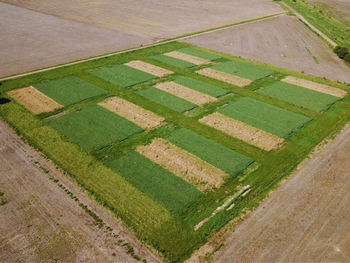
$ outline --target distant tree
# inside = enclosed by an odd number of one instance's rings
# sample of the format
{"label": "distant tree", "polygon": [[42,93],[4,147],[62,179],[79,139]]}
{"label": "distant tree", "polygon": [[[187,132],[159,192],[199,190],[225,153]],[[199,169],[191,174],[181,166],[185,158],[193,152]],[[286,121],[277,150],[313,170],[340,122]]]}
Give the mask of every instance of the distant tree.
{"label": "distant tree", "polygon": [[338,52],[338,54],[339,58],[344,59],[346,56],[347,55],[349,54],[349,49],[345,47],[342,47]]}
{"label": "distant tree", "polygon": [[348,62],[349,64],[350,62],[350,53],[348,54],[344,57],[344,61]]}
{"label": "distant tree", "polygon": [[334,52],[338,55],[340,50],[343,48],[341,46],[337,46],[334,48]]}

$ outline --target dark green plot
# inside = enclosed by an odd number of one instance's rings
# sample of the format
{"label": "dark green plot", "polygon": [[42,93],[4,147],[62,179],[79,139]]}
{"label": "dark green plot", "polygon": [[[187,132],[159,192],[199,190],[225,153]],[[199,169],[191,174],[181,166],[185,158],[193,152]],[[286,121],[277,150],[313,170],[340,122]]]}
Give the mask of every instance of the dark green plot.
{"label": "dark green plot", "polygon": [[71,105],[84,100],[90,98],[102,95],[109,93],[108,92],[98,87],[88,83],[74,76],[69,76],[71,77],[66,77],[61,79],[40,83],[33,85],[36,89],[54,100],[60,104],[64,106]]}
{"label": "dark green plot", "polygon": [[227,148],[204,137],[197,134],[186,129],[181,129],[174,132],[168,137],[166,139],[170,142],[189,152],[207,162],[220,169],[230,175],[233,176],[245,169],[249,165],[254,161],[247,157]]}
{"label": "dark green plot", "polygon": [[183,48],[176,51],[187,54],[193,56],[208,60],[212,61],[215,60],[219,59],[222,57],[215,55],[211,54],[201,51],[190,48]]}
{"label": "dark green plot", "polygon": [[123,140],[136,133],[142,132],[143,129],[123,118],[99,106],[95,106],[83,110],[67,114],[57,118],[49,119],[48,123],[53,127],[72,141],[87,151],[98,149],[109,144],[111,142]]}
{"label": "dark green plot", "polygon": [[119,174],[132,184],[143,192],[151,197],[173,213],[179,212],[189,206],[201,196],[203,195],[199,190],[185,181],[171,173],[142,155],[141,155],[136,152],[131,152],[126,155],[116,160],[110,160],[106,161],[106,165]]}
{"label": "dark green plot", "polygon": [[93,75],[105,80],[111,83],[119,86],[125,88],[131,86],[151,80],[157,78],[156,76],[147,73],[133,68],[125,65],[115,65],[113,66],[103,67],[95,69],[89,70],[88,72]]}
{"label": "dark green plot", "polygon": [[171,65],[177,67],[185,69],[186,68],[190,68],[196,66],[196,65],[189,62],[174,58],[162,54],[160,55],[152,56],[151,58],[158,61]]}

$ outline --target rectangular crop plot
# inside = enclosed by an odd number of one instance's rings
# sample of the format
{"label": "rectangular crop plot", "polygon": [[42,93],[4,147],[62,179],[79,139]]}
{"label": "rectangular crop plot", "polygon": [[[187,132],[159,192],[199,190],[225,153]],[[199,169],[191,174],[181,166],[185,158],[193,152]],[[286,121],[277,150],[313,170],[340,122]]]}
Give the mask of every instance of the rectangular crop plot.
{"label": "rectangular crop plot", "polygon": [[276,82],[269,86],[258,91],[258,93],[282,100],[294,105],[306,108],[320,112],[328,108],[332,104],[339,100],[339,98],[326,94],[284,82]]}
{"label": "rectangular crop plot", "polygon": [[201,58],[207,60],[213,61],[222,58],[219,56],[211,54],[201,51],[190,48],[183,48],[176,51],[187,54],[193,56]]}
{"label": "rectangular crop plot", "polygon": [[109,144],[111,142],[123,140],[136,133],[142,132],[143,129],[110,111],[99,106],[95,106],[83,110],[64,115],[60,117],[48,120],[48,123],[53,127],[72,141],[87,151],[98,149]]}
{"label": "rectangular crop plot", "polygon": [[125,65],[114,65],[112,66],[108,66],[90,70],[88,72],[93,75],[105,80],[111,83],[119,86],[125,88],[157,78],[156,76],[133,68]]}
{"label": "rectangular crop plot", "polygon": [[100,88],[84,81],[74,76],[69,76],[71,77],[66,77],[61,79],[40,83],[32,85],[41,92],[54,100],[60,104],[66,106],[71,105],[84,100],[90,98],[103,95],[108,93],[107,91]]}
{"label": "rectangular crop plot", "polygon": [[136,152],[131,152],[126,155],[116,160],[108,160],[106,163],[110,168],[119,174],[136,187],[162,205],[170,211],[174,213],[177,213],[186,208],[203,195],[203,194],[194,187],[165,169],[140,154]]}
{"label": "rectangular crop plot", "polygon": [[302,127],[306,123],[310,121],[310,119],[306,117],[278,107],[253,99],[249,98],[242,98],[218,110],[218,112],[229,117],[245,123],[252,126],[278,136],[278,137],[283,138],[287,137],[288,135]]}
{"label": "rectangular crop plot", "polygon": [[173,51],[171,52],[165,53],[164,55],[174,58],[189,62],[190,63],[197,65],[202,65],[209,64],[211,61],[197,57],[183,53],[177,51]]}
{"label": "rectangular crop plot", "polygon": [[188,101],[172,95],[166,92],[165,92],[153,87],[148,88],[136,91],[136,93],[152,101],[169,108],[177,112],[182,113],[190,110],[198,106]]}
{"label": "rectangular crop plot", "polygon": [[195,133],[186,129],[181,129],[172,133],[166,139],[166,140],[196,156],[216,167],[223,171],[231,176],[235,176],[235,175],[243,170],[249,165],[253,162],[253,160],[232,150]]}
{"label": "rectangular crop plot", "polygon": [[251,84],[252,82],[251,80],[247,79],[237,76],[233,75],[211,68],[204,68],[197,71],[195,72],[198,74],[211,78],[224,82],[229,84],[238,86],[239,87],[244,87]]}
{"label": "rectangular crop plot", "polygon": [[225,95],[231,92],[228,92],[230,91],[218,87],[192,78],[186,77],[180,77],[174,80],[174,82],[178,84],[182,85],[195,90],[199,92],[204,93],[213,97],[217,98]]}
{"label": "rectangular crop plot", "polygon": [[272,74],[274,72],[273,71],[256,66],[251,65],[241,62],[234,61],[230,61],[225,63],[212,67],[213,69],[243,78],[253,81],[264,78]]}
{"label": "rectangular crop plot", "polygon": [[177,67],[185,69],[186,68],[190,68],[196,66],[195,64],[185,61],[171,57],[161,54],[160,55],[152,56],[151,58],[158,61],[171,65]]}
{"label": "rectangular crop plot", "polygon": [[134,61],[131,61],[127,63],[123,64],[125,65],[133,68],[150,74],[159,77],[164,77],[168,75],[175,73],[171,71],[170,71],[154,65],[138,60]]}

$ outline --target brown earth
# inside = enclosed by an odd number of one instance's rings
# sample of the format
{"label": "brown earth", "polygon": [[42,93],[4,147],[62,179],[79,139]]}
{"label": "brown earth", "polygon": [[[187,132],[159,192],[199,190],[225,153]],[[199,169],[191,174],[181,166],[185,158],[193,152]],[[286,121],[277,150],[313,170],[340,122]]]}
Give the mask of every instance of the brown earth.
{"label": "brown earth", "polygon": [[0,76],[6,76],[84,58],[128,48],[136,47],[161,40],[238,22],[283,12],[279,5],[269,0],[219,0],[214,2],[209,0],[169,1],[143,0],[145,1],[129,0],[116,1],[112,0],[99,1],[77,0],[0,0],[0,58],[2,65],[0,69]]}
{"label": "brown earth", "polygon": [[283,15],[279,17],[244,25],[237,26],[232,28],[207,34],[200,36],[187,39],[186,42],[194,45],[245,58],[258,61],[280,67],[320,77],[325,77],[330,80],[350,83],[350,68],[340,59],[335,54],[326,44],[295,17]]}
{"label": "brown earth", "polygon": [[135,61],[131,61],[127,63],[125,63],[125,65],[150,74],[159,77],[163,77],[175,73],[171,71],[170,71],[154,65],[141,61],[137,60]]}
{"label": "brown earth", "polygon": [[30,111],[34,114],[38,114],[48,112],[50,112],[64,107],[58,103],[45,95],[36,89],[32,87],[28,87],[26,88],[18,89],[7,92],[8,95],[16,100],[16,101],[24,106]]}
{"label": "brown earth", "polygon": [[190,63],[197,65],[203,65],[211,63],[211,61],[197,57],[183,53],[177,51],[173,51],[171,52],[165,53],[164,55],[178,59],[189,62]]}
{"label": "brown earth", "polygon": [[223,72],[210,68],[204,68],[195,72],[198,74],[203,75],[221,81],[234,85],[241,87],[244,87],[251,84],[252,81],[251,81],[247,79],[243,78],[233,75]]}
{"label": "brown earth", "polygon": [[350,173],[349,169],[350,161],[350,125],[321,151],[315,154],[311,160],[306,160],[289,179],[282,182],[280,187],[275,191],[240,225],[232,232],[226,236],[225,244],[219,251],[215,253],[213,262],[342,262],[349,262],[350,256]]}
{"label": "brown earth", "polygon": [[[20,140],[4,123],[0,121],[0,192],[5,193],[0,199],[9,202],[0,206],[0,262],[132,262],[138,262],[127,253],[124,248],[119,242],[127,242],[134,248],[135,254],[145,259],[149,262],[158,262],[157,258],[140,246],[139,242],[124,229],[110,213],[91,201],[89,197],[36,152]],[[78,202],[75,201],[57,185],[61,184],[78,197],[79,201],[84,204],[101,218],[114,231],[108,231],[105,227],[99,228],[92,217],[79,206]],[[56,184],[50,177],[60,181]]]}

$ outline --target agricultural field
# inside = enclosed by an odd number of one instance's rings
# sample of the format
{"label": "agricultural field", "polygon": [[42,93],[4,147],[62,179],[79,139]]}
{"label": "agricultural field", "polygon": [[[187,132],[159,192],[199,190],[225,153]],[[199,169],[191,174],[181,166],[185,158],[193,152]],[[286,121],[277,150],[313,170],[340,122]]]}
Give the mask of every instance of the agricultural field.
{"label": "agricultural field", "polygon": [[[198,46],[257,61],[284,68],[290,70],[296,71],[319,77],[324,77],[330,80],[350,83],[350,68],[331,50],[329,46],[294,16],[281,15],[277,18],[273,18],[249,24],[236,26],[231,28],[186,39],[185,42]],[[320,28],[321,32],[324,29]],[[312,22],[314,20],[308,19]]]}
{"label": "agricultural field", "polygon": [[214,3],[208,0],[202,1],[191,0],[187,1],[176,0],[165,3],[153,0],[143,1],[116,1],[112,0],[92,2],[87,0],[62,1],[24,0],[0,0],[0,40],[1,44],[0,55],[2,66],[0,70],[0,77],[8,76],[81,59],[126,49],[138,47],[162,40],[239,22],[285,12],[279,5],[269,0],[240,0],[236,1],[220,0]]}
{"label": "agricultural field", "polygon": [[[245,210],[254,208],[299,164],[322,139],[338,130],[348,119],[350,112],[350,100],[345,85],[321,79],[178,42],[172,42],[156,46],[2,82],[0,93],[12,101],[0,106],[0,116],[35,147],[51,159],[96,200],[124,222],[137,236],[141,241],[157,250],[166,261],[184,261],[212,235]],[[268,94],[261,93],[264,89],[288,81],[298,88],[324,94],[322,108],[313,108],[311,102],[301,105],[293,100],[286,100],[286,90],[277,90]],[[49,98],[61,106],[39,114],[30,110],[31,104],[23,102],[15,91],[31,87],[46,96],[43,105]],[[73,81],[79,89],[83,85],[87,87],[85,96],[77,98],[70,93],[75,91],[63,86]],[[196,62],[190,67],[183,67],[158,59],[159,55],[187,62]],[[231,80],[246,80],[245,85],[233,84]],[[65,96],[74,100],[69,102],[64,100]],[[21,93],[22,98],[32,93]]]}

